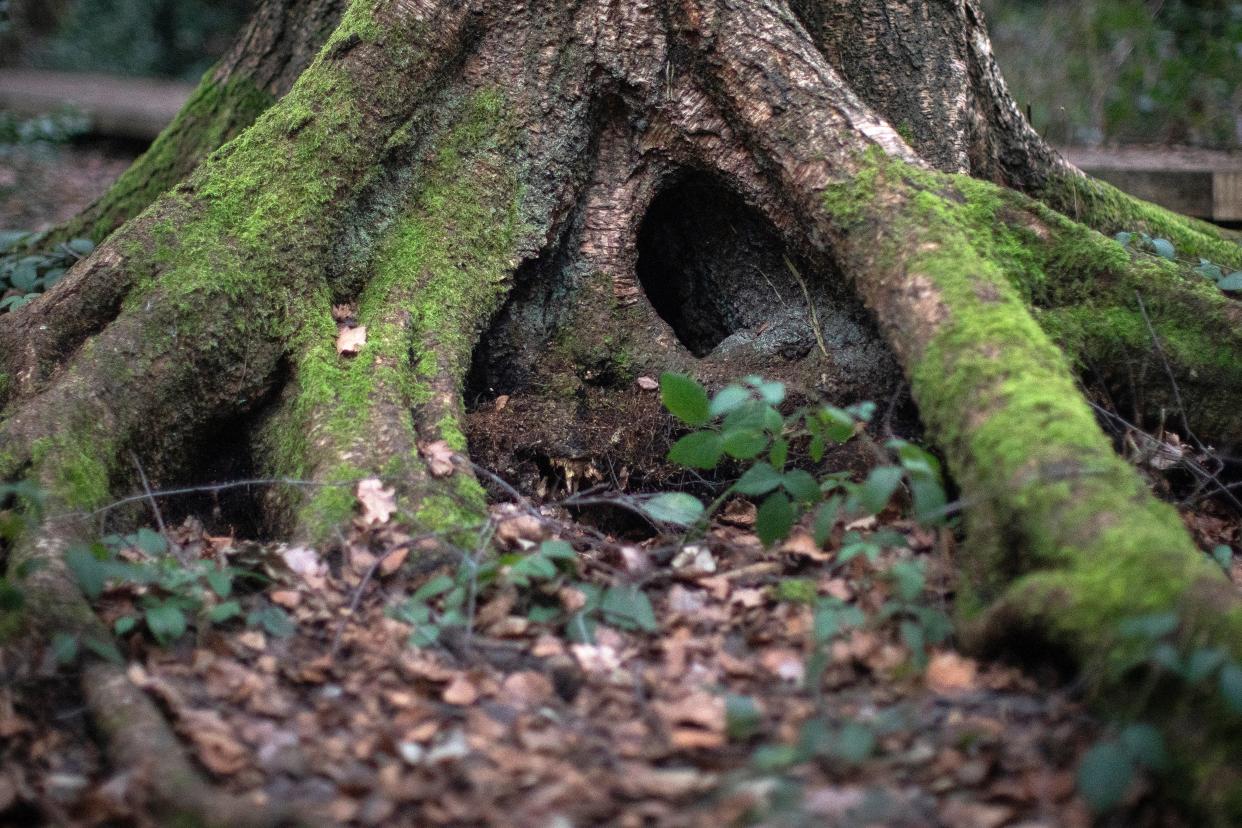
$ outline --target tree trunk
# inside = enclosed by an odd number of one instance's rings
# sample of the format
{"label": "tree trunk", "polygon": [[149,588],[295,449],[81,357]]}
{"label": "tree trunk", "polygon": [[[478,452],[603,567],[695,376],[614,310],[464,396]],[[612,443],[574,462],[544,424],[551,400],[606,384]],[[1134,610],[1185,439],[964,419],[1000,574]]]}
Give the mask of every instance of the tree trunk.
{"label": "tree trunk", "polygon": [[[9,566],[38,560],[32,603],[44,629],[97,629],[58,556],[92,531],[87,515],[133,485],[132,451],[156,484],[192,479],[192,458],[223,429],[246,431],[251,460],[263,473],[331,484],[373,476],[395,480],[406,518],[421,529],[452,530],[483,516],[484,492],[464,469],[439,478],[422,454],[435,442],[466,451],[464,394],[513,396],[510,412],[572,457],[595,449],[586,432],[549,431],[553,411],[582,426],[610,405],[640,411],[630,380],[643,373],[685,369],[712,383],[758,370],[840,403],[887,396],[907,381],[930,439],[943,451],[968,507],[962,626],[980,649],[1040,640],[1071,654],[1106,703],[1132,687],[1131,652],[1112,632],[1131,615],[1176,611],[1183,646],[1214,645],[1242,658],[1242,601],[1112,447],[1077,388],[1076,369],[1154,418],[1176,401],[1164,371],[1132,372],[1159,340],[1196,435],[1224,446],[1242,445],[1242,306],[1176,263],[1135,258],[1101,233],[1142,229],[1171,239],[1180,254],[1242,267],[1242,250],[1208,225],[1175,216],[1083,176],[1040,141],[1007,95],[974,1],[817,3],[810,0],[564,0],[352,0],[329,36],[343,2],[270,0],[176,122],[101,201],[65,230],[107,240],[46,296],[0,320],[0,476],[33,478],[48,492],[50,521],[9,550]],[[1196,798],[1216,820],[1242,817],[1240,722],[1214,701],[1190,694],[1159,711]],[[308,497],[274,496],[265,504],[275,526],[305,541],[322,541],[354,514],[353,489],[325,484]],[[366,327],[367,343],[355,357],[337,354],[334,308]],[[110,716],[106,696],[94,695],[97,715]]]}

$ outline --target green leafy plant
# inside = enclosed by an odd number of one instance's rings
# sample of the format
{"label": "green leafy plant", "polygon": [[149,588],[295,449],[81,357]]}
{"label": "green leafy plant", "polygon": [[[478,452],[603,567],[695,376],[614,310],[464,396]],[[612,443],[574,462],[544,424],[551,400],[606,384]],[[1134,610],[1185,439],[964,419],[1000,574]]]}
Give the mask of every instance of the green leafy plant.
{"label": "green leafy plant", "polygon": [[244,617],[245,623],[276,636],[287,636],[294,631],[293,622],[281,608],[269,605],[259,606],[247,614],[235,592],[238,579],[242,577],[260,578],[253,573],[204,561],[183,562],[172,555],[165,536],[144,527],[131,535],[108,535],[95,544],[74,546],[66,553],[66,560],[84,593],[92,600],[98,599],[109,586],[131,588],[137,596],[138,612],[117,618],[114,629],[117,635],[125,635],[144,627],[160,645],[167,646],[177,641],[193,627],[203,628]]}
{"label": "green leafy plant", "polygon": [[[715,470],[726,458],[747,466],[736,481],[709,507],[687,493],[662,494],[646,502],[643,510],[655,521],[690,527],[703,524],[730,495],[760,498],[755,531],[766,545],[785,539],[802,515],[813,511],[816,541],[822,544],[840,516],[862,517],[883,511],[904,483],[911,497],[917,519],[930,522],[941,519],[946,504],[938,460],[908,441],[892,440],[886,445],[897,462],[875,468],[861,484],[844,475],[831,474],[819,479],[806,470],[790,464],[792,448],[805,445],[806,456],[813,464],[821,461],[830,445],[845,443],[863,433],[876,408],[872,402],[841,408],[834,406],[804,407],[784,416],[778,408],[787,398],[784,384],[751,375],[711,395],[693,378],[669,372],[660,378],[662,401],[670,413],[695,430],[677,440],[667,456],[674,463],[701,470]],[[862,542],[850,555],[867,550]]]}
{"label": "green leafy plant", "polygon": [[0,312],[13,310],[31,302],[62,279],[71,266],[94,250],[94,244],[88,239],[74,239],[45,252],[27,253],[39,240],[39,235],[10,231],[0,231]]}

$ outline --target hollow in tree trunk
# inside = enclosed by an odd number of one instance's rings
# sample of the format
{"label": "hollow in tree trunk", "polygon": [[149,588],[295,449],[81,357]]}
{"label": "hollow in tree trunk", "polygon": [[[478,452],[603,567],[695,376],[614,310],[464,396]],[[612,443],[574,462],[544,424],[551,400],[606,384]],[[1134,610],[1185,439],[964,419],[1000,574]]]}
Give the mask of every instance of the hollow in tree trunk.
{"label": "hollow in tree trunk", "polygon": [[[1080,666],[1101,703],[1122,702],[1134,682],[1132,645],[1113,631],[1136,614],[1176,612],[1180,644],[1242,655],[1242,601],[1108,441],[1079,390],[1082,377],[1153,419],[1185,402],[1186,426],[1221,447],[1242,445],[1242,305],[1172,262],[1134,258],[1106,234],[1135,229],[1170,238],[1180,253],[1242,267],[1242,249],[1211,227],[1139,202],[1077,172],[1035,135],[1004,89],[975,0],[816,2],[812,0],[351,0],[269,0],[174,124],[103,199],[61,232],[91,234],[104,242],[44,298],[0,319],[0,476],[36,480],[53,514],[86,514],[134,486],[133,452],[155,485],[192,481],[196,457],[223,432],[244,433],[248,460],[262,474],[331,483],[375,476],[396,480],[405,519],[424,530],[451,530],[483,515],[485,494],[467,470],[433,476],[427,446],[466,451],[465,396],[510,395],[536,429],[563,415],[578,423],[627,394],[636,375],[679,369],[713,382],[760,371],[834,403],[886,397],[907,382],[929,440],[942,451],[967,506],[961,618],[966,640],[982,651],[1041,647]],[[1160,720],[1177,753],[1183,787],[1217,821],[1242,818],[1242,722],[1211,695],[1188,691],[1137,712]],[[7,565],[39,562],[28,579],[30,617],[42,627],[107,636],[65,572],[63,550],[93,532],[89,519],[61,517],[13,543]],[[124,764],[177,753],[151,704],[103,660],[86,671],[89,701]],[[352,491],[329,485],[264,503],[269,523],[298,540],[322,542],[354,514]],[[232,824],[280,815],[233,812],[182,764],[155,784],[161,805]],[[337,354],[338,320],[366,326],[366,343],[354,357]],[[570,453],[592,450],[588,436],[549,432]],[[1154,330],[1170,372],[1151,369]]]}

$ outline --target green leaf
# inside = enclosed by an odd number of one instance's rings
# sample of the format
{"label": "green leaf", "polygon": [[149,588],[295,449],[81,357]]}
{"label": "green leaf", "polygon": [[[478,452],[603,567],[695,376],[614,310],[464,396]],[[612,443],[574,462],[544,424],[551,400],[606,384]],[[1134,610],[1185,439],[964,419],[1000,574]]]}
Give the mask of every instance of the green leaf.
{"label": "green leaf", "polygon": [[1097,744],[1085,754],[1077,772],[1077,783],[1080,794],[1096,813],[1107,812],[1120,804],[1134,779],[1136,766],[1128,751],[1118,742],[1109,741]]}
{"label": "green leaf", "polygon": [[726,724],[726,732],[730,740],[737,742],[744,742],[758,734],[762,726],[763,716],[753,697],[728,694],[725,700]]}
{"label": "green leaf", "polygon": [[1144,723],[1136,723],[1127,726],[1119,735],[1119,741],[1135,763],[1150,770],[1160,772],[1169,766],[1169,758],[1163,737],[1154,726]]}
{"label": "green leaf", "polygon": [[818,413],[818,417],[824,429],[824,433],[826,438],[836,443],[843,443],[849,440],[854,436],[857,425],[857,419],[849,413],[839,408],[832,406],[826,406]]}
{"label": "green leaf", "polygon": [[1222,668],[1218,678],[1220,692],[1229,708],[1236,714],[1242,715],[1242,668],[1236,663],[1231,662]]}
{"label": "green leaf", "polygon": [[187,623],[184,613],[180,607],[170,602],[163,602],[145,610],[144,617],[148,628],[161,645],[166,645],[180,638],[187,631]]}
{"label": "green leaf", "polygon": [[557,576],[558,572],[553,561],[539,554],[531,554],[520,557],[517,562],[510,567],[507,576],[510,582],[520,587],[528,586],[532,581],[544,581],[553,579]]}
{"label": "green leaf", "polygon": [[87,636],[82,639],[82,645],[88,650],[100,658],[111,663],[119,665],[124,663],[123,657],[112,641],[97,638],[93,636]]}
{"label": "green leaf", "polygon": [[141,527],[134,536],[134,545],[147,554],[153,556],[161,556],[168,552],[169,546],[167,539],[159,533],[147,527]]}
{"label": "green leaf", "polygon": [[765,433],[749,429],[726,432],[723,436],[723,451],[731,457],[742,460],[750,460],[757,456],[767,448],[769,438]]}
{"label": "green leaf", "polygon": [[135,627],[137,623],[137,617],[130,615],[126,615],[117,619],[114,624],[114,631],[117,636],[123,636],[129,634]]}
{"label": "green leaf", "polygon": [[914,657],[915,662],[922,668],[926,660],[926,642],[923,627],[915,621],[903,620],[900,624],[900,632],[903,641]]}
{"label": "green leaf", "polygon": [[66,563],[75,576],[81,589],[92,600],[97,599],[102,592],[106,579],[106,569],[104,565],[89,548],[82,546],[73,546],[66,554]]}
{"label": "green leaf", "polygon": [[637,629],[654,633],[660,629],[653,608],[647,595],[637,585],[625,585],[608,588],[604,593],[599,608],[606,621],[624,629]]}
{"label": "green leaf", "polygon": [[1231,273],[1223,278],[1217,283],[1217,287],[1223,291],[1227,291],[1231,292],[1242,291],[1242,271]]}
{"label": "green leaf", "polygon": [[453,578],[447,575],[440,575],[433,578],[424,584],[412,595],[410,600],[417,603],[422,603],[430,600],[452,589],[455,583]]}
{"label": "green leaf", "polygon": [[1114,239],[1116,241],[1123,246],[1128,246],[1133,239],[1135,234],[1131,232],[1122,231],[1115,234]]}
{"label": "green leaf", "polygon": [[796,500],[808,504],[818,502],[821,497],[821,491],[818,483],[812,475],[803,470],[795,469],[784,474],[782,480],[783,488]]}
{"label": "green leaf", "polygon": [[215,625],[239,616],[242,614],[242,609],[237,600],[229,600],[213,607],[208,613],[209,620]]}
{"label": "green leaf", "polygon": [[944,521],[947,501],[943,486],[938,481],[920,477],[912,477],[909,482],[913,505],[915,520],[920,523],[931,524]]}
{"label": "green leaf", "polygon": [[672,462],[692,468],[708,470],[713,469],[719,462],[724,450],[724,442],[720,435],[712,431],[700,431],[682,437],[673,445],[668,454],[668,459]]}
{"label": "green leaf", "polygon": [[749,390],[739,385],[734,384],[725,387],[714,396],[711,402],[709,412],[711,417],[715,418],[729,414],[751,400],[752,396]]}
{"label": "green leaf", "polygon": [[904,601],[913,602],[919,598],[925,588],[925,577],[923,568],[917,561],[899,561],[889,570],[889,574],[897,589],[898,596]]}
{"label": "green leaf", "polygon": [[9,280],[14,288],[24,293],[32,290],[38,277],[38,273],[34,264],[29,262],[23,262],[16,267],[9,276]]}
{"label": "green leaf", "polygon": [[571,544],[563,540],[546,540],[541,543],[539,548],[540,554],[549,559],[554,560],[576,561],[578,556]]}
{"label": "green leaf", "polygon": [[0,252],[8,251],[16,247],[30,235],[27,231],[20,231],[0,230]]}
{"label": "green leaf", "polygon": [[764,401],[770,405],[774,406],[779,405],[784,401],[786,394],[786,388],[783,382],[775,381],[764,381],[760,380],[752,385]]}
{"label": "green leaf", "polygon": [[710,403],[704,387],[688,376],[674,373],[663,373],[660,379],[661,395],[664,406],[676,417],[686,424],[692,426],[703,426],[710,420]]}
{"label": "green leaf", "polygon": [[705,510],[704,505],[696,498],[686,493],[674,492],[657,495],[641,504],[641,508],[653,521],[683,526],[691,526],[701,518]]}
{"label": "green leaf", "polygon": [[843,727],[829,748],[832,755],[852,765],[860,764],[868,758],[874,750],[876,743],[876,736],[870,728],[855,722],[850,722]]}
{"label": "green leaf", "polygon": [[814,603],[817,596],[817,587],[814,581],[804,578],[785,578],[777,583],[777,594],[780,600],[784,602],[810,604]]}
{"label": "green leaf", "polygon": [[778,491],[768,496],[758,509],[755,526],[756,532],[763,545],[770,545],[787,537],[794,523],[796,515],[792,503],[784,493]]}
{"label": "green leaf", "polygon": [[89,239],[83,238],[75,238],[66,243],[66,246],[74,253],[79,256],[86,256],[95,250],[95,243]]}
{"label": "green leaf", "polygon": [[900,467],[890,466],[884,466],[873,469],[866,480],[858,490],[858,498],[860,504],[867,514],[878,514],[886,507],[901,481],[903,476],[903,471]]}
{"label": "green leaf", "polygon": [[820,505],[816,510],[812,530],[813,537],[817,545],[822,547],[828,542],[839,515],[842,502],[840,496],[834,496],[828,501]]}
{"label": "green leaf", "polygon": [[1123,636],[1133,638],[1143,638],[1154,640],[1165,637],[1178,628],[1179,619],[1176,613],[1154,613],[1128,618],[1121,622],[1119,626],[1119,631]]}
{"label": "green leaf", "polygon": [[43,284],[45,290],[50,288],[60,281],[67,271],[63,268],[53,268],[45,273],[42,277]]}
{"label": "green leaf", "polygon": [[783,478],[770,464],[761,461],[749,468],[733,486],[734,490],[741,494],[749,496],[757,496],[767,494],[781,485]]}
{"label": "green leaf", "polygon": [[1201,259],[1199,265],[1194,268],[1196,273],[1215,282],[1220,281],[1224,276],[1223,270],[1217,265],[1206,260]]}
{"label": "green leaf", "polygon": [[1185,677],[1188,682],[1194,684],[1207,678],[1226,661],[1226,653],[1222,650],[1215,648],[1202,648],[1194,651],[1186,662]]}
{"label": "green leaf", "polygon": [[287,637],[296,631],[296,626],[288,614],[278,607],[272,606],[267,606],[253,611],[247,616],[246,623],[250,626],[260,626],[271,635],[278,637]]}
{"label": "green leaf", "polygon": [[1162,238],[1153,238],[1150,243],[1155,253],[1161,257],[1173,261],[1176,257],[1176,252],[1174,246],[1169,240]]}
{"label": "green leaf", "polygon": [[783,469],[788,459],[789,447],[788,441],[783,438],[777,438],[774,442],[769,457],[769,461],[774,468]]}
{"label": "green leaf", "polygon": [[226,600],[231,594],[233,586],[232,581],[232,575],[229,571],[210,568],[205,571],[205,579],[212,590],[219,597]]}
{"label": "green leaf", "polygon": [[1212,558],[1227,572],[1231,569],[1233,554],[1232,547],[1222,544],[1216,546],[1212,551]]}
{"label": "green leaf", "polygon": [[76,661],[79,651],[79,639],[77,635],[62,632],[58,632],[53,637],[51,645],[51,653],[57,665],[66,666]]}

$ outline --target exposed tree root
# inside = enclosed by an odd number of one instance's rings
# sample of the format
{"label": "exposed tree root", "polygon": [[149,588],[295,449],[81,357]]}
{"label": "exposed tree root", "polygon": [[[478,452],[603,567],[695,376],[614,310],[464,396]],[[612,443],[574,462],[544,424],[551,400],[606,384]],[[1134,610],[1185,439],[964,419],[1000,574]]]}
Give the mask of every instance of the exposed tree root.
{"label": "exposed tree root", "polygon": [[[482,513],[482,491],[468,473],[436,467],[435,446],[464,451],[463,390],[479,338],[488,327],[512,351],[505,371],[475,366],[483,381],[586,410],[641,373],[688,369],[711,381],[769,369],[833,399],[887,392],[899,364],[932,440],[943,450],[967,504],[968,558],[962,614],[978,646],[998,646],[1032,632],[1071,655],[1107,704],[1134,684],[1111,630],[1136,613],[1176,611],[1185,646],[1217,645],[1242,658],[1242,602],[1101,433],[1077,387],[1071,359],[1117,384],[1128,356],[1148,351],[1151,318],[1177,378],[1202,404],[1188,415],[1202,438],[1241,443],[1238,304],[1164,263],[1139,261],[1091,229],[1158,229],[1183,250],[1233,265],[1242,257],[1215,233],[1082,179],[1034,137],[1002,87],[972,2],[961,3],[927,32],[957,38],[945,63],[916,63],[875,86],[862,82],[888,65],[850,48],[850,39],[937,54],[937,37],[889,37],[921,24],[917,4],[894,9],[899,26],[862,14],[857,33],[813,4],[768,0],[683,0],[563,4],[434,0],[353,0],[335,34],[281,101],[108,240],[45,298],[0,321],[5,418],[0,425],[0,474],[30,474],[60,511],[96,508],[128,481],[126,453],[137,448],[154,479],[176,478],[193,443],[217,423],[263,415],[251,434],[265,471],[330,483],[370,476],[396,480],[401,508],[418,529],[452,530]],[[1218,710],[1197,729],[1150,697],[1141,712],[1162,714],[1199,802],[1219,820],[1242,813],[1235,719]],[[150,704],[111,665],[89,667],[87,695],[125,765],[175,745]],[[69,536],[52,527],[22,540],[9,561],[40,560],[38,622],[94,635],[100,631],[61,560]],[[273,518],[303,540],[322,541],[354,514],[351,492],[326,486],[305,502],[272,502]],[[740,265],[699,268],[693,239],[716,231],[678,220],[677,212],[713,197]],[[205,819],[227,812],[185,769],[175,768],[164,793]],[[367,329],[367,343],[356,356],[338,354],[332,307]],[[1153,415],[1171,399],[1164,375],[1131,388],[1134,405]],[[187,152],[200,155],[250,117],[228,103],[226,123]],[[692,318],[681,305],[712,292],[714,319]],[[147,199],[182,175],[172,166],[164,181],[130,188]],[[289,7],[326,20],[336,5],[309,1]],[[120,206],[83,220],[103,229],[127,215]],[[770,332],[769,300],[793,333]],[[799,288],[773,263],[798,260]],[[986,177],[1026,191],[1025,197],[977,179]]]}

